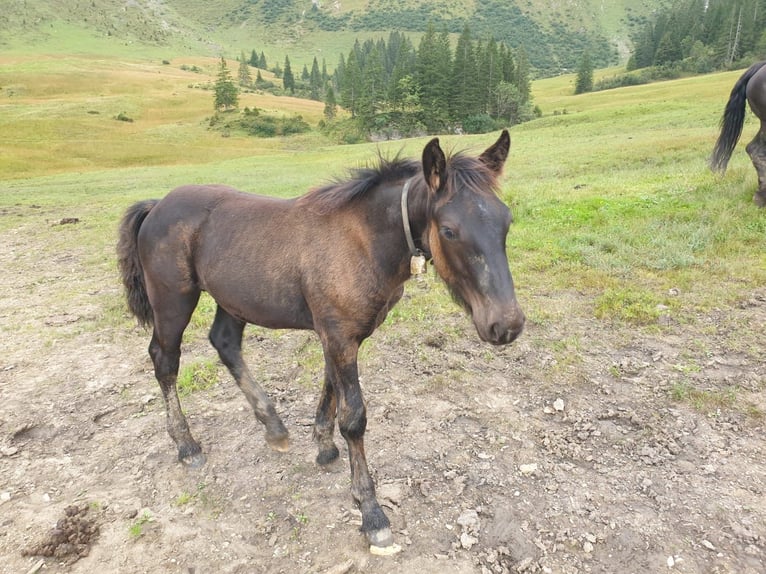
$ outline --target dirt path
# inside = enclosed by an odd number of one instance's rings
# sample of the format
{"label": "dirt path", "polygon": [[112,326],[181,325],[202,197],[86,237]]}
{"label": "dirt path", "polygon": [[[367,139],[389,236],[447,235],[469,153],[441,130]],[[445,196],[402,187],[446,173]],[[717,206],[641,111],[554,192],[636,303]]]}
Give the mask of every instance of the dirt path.
{"label": "dirt path", "polygon": [[[350,500],[347,456],[326,472],[315,467],[311,430],[319,373],[304,373],[300,358],[310,334],[247,330],[247,359],[264,381],[293,437],[291,453],[270,452],[243,396],[222,369],[220,384],[182,399],[190,423],[208,456],[208,465],[195,473],[180,467],[164,427],[164,412],[146,351],[148,335],[137,328],[116,329],[103,319],[121,295],[111,266],[90,264],[85,254],[49,249],[44,237],[23,226],[0,234],[0,324],[3,333],[0,360],[0,572],[345,573],[660,572],[745,574],[763,572],[766,561],[766,376],[761,335],[766,329],[766,289],[754,289],[750,298],[682,325],[667,319],[656,334],[597,321],[588,312],[590,301],[576,293],[534,294],[528,302],[547,310],[547,320],[530,320],[526,333],[511,347],[497,350],[480,344],[467,319],[457,311],[425,322],[387,325],[365,346],[360,366],[368,406],[367,455],[402,552],[392,557],[370,556],[358,531],[360,519]],[[52,527],[74,506],[68,521],[59,525],[80,537],[53,557],[25,556],[24,551],[42,551]],[[215,357],[202,336],[185,344],[185,357]]]}

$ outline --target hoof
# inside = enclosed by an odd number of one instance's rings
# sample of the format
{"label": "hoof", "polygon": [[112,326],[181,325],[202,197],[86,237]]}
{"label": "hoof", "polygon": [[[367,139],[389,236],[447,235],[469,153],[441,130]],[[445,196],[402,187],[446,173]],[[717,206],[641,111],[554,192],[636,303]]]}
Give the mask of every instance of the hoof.
{"label": "hoof", "polygon": [[401,551],[401,546],[397,544],[391,544],[390,546],[382,547],[371,545],[369,548],[370,553],[374,555],[385,556],[390,556],[395,554]]}
{"label": "hoof", "polygon": [[321,466],[326,466],[332,463],[338,459],[339,455],[339,451],[337,447],[333,444],[331,448],[323,449],[319,451],[316,460],[317,464]]}
{"label": "hoof", "polygon": [[266,441],[269,446],[274,450],[278,452],[285,452],[289,451],[289,436],[286,430],[284,433],[285,434],[273,435],[267,433],[266,437]]}
{"label": "hoof", "polygon": [[373,548],[380,549],[394,546],[393,537],[390,527],[386,527],[378,530],[366,532],[366,535],[371,549]]}
{"label": "hoof", "polygon": [[184,466],[188,468],[195,469],[201,468],[206,462],[206,457],[201,451],[192,455],[187,456],[180,459]]}

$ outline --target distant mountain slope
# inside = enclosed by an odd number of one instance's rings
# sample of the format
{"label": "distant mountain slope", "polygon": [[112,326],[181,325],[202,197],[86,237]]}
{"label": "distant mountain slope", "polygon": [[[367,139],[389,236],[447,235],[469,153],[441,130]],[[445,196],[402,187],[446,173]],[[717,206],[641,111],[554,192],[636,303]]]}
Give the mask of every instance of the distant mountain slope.
{"label": "distant mountain slope", "polygon": [[260,38],[258,44],[287,45],[299,38],[304,47],[332,33],[347,34],[391,31],[422,32],[429,22],[458,34],[467,23],[477,39],[492,36],[512,47],[525,49],[532,65],[540,74],[551,75],[574,69],[583,51],[588,51],[598,67],[624,61],[632,32],[654,9],[672,0],[298,0],[67,0],[27,0],[11,3],[0,12],[0,47],[12,34],[16,42],[25,38],[34,43],[54,22],[63,22],[90,32],[145,44],[174,46],[188,51],[218,49],[238,54],[242,37]]}

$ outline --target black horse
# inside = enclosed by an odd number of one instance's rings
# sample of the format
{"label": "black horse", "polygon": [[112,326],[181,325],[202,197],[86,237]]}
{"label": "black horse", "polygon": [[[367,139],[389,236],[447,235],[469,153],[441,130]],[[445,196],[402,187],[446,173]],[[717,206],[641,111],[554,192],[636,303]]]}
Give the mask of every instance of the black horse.
{"label": "black horse", "polygon": [[333,439],[335,419],[349,449],[353,497],[362,510],[362,529],[372,546],[385,547],[393,544],[389,521],[377,502],[362,443],[368,418],[358,379],[357,354],[361,342],[372,334],[403,294],[403,285],[410,276],[412,255],[429,257],[456,300],[470,313],[480,339],[498,345],[510,343],[521,333],[526,319],[517,302],[506,253],[506,236],[512,219],[508,207],[498,198],[498,180],[510,148],[509,133],[504,130],[497,141],[477,158],[460,152],[447,158],[435,138],[423,148],[422,160],[381,160],[379,167],[359,170],[352,179],[316,189],[297,199],[279,199],[244,193],[219,185],[178,187],[161,200],[142,201],[130,207],[121,223],[118,248],[119,263],[130,309],[142,324],[154,326],[149,351],[166,406],[168,432],[177,445],[179,460],[195,467],[206,462],[198,442],[191,436],[176,390],[182,335],[204,290],[218,303],[209,338],[266,429],[266,441],[274,450],[288,450],[288,433],[273,404],[242,361],[241,344],[246,322],[272,328],[311,329],[319,335],[325,358],[324,383],[316,413],[314,436],[318,444],[318,464],[329,464],[340,455]]}
{"label": "black horse", "polygon": [[749,103],[750,109],[760,121],[760,127],[758,132],[746,148],[758,175],[759,186],[753,198],[754,202],[761,207],[766,206],[766,60],[750,66],[735,83],[721,120],[721,131],[713,151],[710,161],[711,168],[715,171],[725,172],[729,160],[741,134],[745,115],[745,100]]}

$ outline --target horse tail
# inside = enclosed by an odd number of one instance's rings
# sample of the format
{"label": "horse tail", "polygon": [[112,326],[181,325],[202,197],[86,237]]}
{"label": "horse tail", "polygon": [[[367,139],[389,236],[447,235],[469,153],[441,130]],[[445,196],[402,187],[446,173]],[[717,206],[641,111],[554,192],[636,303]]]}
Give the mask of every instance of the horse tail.
{"label": "horse tail", "polygon": [[124,286],[129,309],[141,325],[146,326],[153,324],[153,311],[147,293],[143,270],[138,251],[138,233],[146,217],[159,200],[146,200],[134,204],[126,212],[119,227],[119,235],[117,248],[118,262],[122,280]]}
{"label": "horse tail", "polygon": [[766,62],[758,62],[747,69],[737,81],[734,86],[720,122],[721,130],[710,159],[710,166],[713,171],[725,172],[729,160],[742,132],[745,115],[746,91],[748,82],[759,69],[764,66]]}

